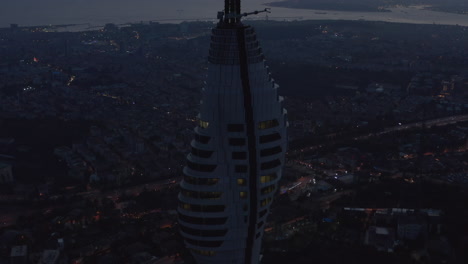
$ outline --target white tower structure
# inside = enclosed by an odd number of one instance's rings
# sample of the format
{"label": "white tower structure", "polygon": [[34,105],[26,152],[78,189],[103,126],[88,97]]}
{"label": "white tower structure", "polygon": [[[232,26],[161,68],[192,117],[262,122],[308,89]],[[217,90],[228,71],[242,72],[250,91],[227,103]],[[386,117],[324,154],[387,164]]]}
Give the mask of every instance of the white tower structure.
{"label": "white tower structure", "polygon": [[240,0],[225,0],[225,11],[218,14],[219,22],[212,32],[209,60],[208,78],[202,92],[201,108],[198,117],[198,125],[195,129],[195,139],[191,142],[192,150],[188,156],[179,196],[179,225],[186,244],[199,264],[259,264],[261,242],[268,212],[282,172],[287,144],[286,132],[287,122],[282,97],[278,96],[278,86],[271,77],[253,28],[242,24],[240,19],[244,16],[269,10],[240,14]]}

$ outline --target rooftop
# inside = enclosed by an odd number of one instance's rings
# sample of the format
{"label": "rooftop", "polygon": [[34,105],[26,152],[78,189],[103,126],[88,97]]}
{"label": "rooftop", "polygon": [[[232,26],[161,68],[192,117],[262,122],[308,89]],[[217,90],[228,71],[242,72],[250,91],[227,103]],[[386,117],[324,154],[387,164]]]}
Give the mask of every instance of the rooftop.
{"label": "rooftop", "polygon": [[11,252],[11,257],[20,257],[27,256],[27,246],[25,245],[21,245],[23,246],[18,246],[12,247]]}
{"label": "rooftop", "polygon": [[57,250],[45,250],[43,253],[42,258],[40,263],[43,264],[53,264],[57,263],[57,261],[59,257],[60,252]]}
{"label": "rooftop", "polygon": [[0,163],[0,169],[2,169],[7,168],[11,166],[10,164]]}

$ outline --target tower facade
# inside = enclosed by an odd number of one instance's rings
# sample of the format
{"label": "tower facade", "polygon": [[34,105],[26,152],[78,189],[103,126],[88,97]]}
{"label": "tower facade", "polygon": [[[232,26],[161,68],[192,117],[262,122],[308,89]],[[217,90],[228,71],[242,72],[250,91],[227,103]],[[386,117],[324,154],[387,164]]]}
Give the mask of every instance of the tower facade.
{"label": "tower facade", "polygon": [[287,122],[282,97],[278,96],[278,86],[271,77],[253,28],[242,24],[241,17],[248,14],[240,14],[240,0],[225,0],[225,11],[219,14],[219,23],[212,31],[207,82],[202,91],[202,100],[194,139],[191,143],[192,151],[187,157],[187,165],[184,169],[178,208],[180,229],[186,245],[191,251],[197,263],[255,264],[259,262],[261,244],[266,218],[282,172],[287,144],[286,132]]}

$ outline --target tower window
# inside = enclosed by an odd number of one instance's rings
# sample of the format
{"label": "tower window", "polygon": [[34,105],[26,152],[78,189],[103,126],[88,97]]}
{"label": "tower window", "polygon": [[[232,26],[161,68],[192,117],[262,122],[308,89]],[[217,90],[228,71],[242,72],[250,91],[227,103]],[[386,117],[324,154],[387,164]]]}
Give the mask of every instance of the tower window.
{"label": "tower window", "polygon": [[198,126],[204,129],[208,128],[209,124],[209,122],[198,119],[197,122],[198,120]]}
{"label": "tower window", "polygon": [[195,246],[213,248],[219,247],[222,245],[223,241],[204,241],[191,239],[185,238],[185,241],[190,244]]}
{"label": "tower window", "polygon": [[249,168],[245,165],[236,165],[235,168],[235,172],[238,173],[245,173],[247,172],[247,168]]}
{"label": "tower window", "polygon": [[197,134],[195,134],[195,140],[203,144],[207,144],[209,142],[210,138],[210,137]]}
{"label": "tower window", "polygon": [[275,188],[275,184],[271,185],[270,185],[261,189],[261,194],[263,194],[263,195],[271,193],[271,192],[275,191],[276,187]]}
{"label": "tower window", "polygon": [[243,192],[239,192],[239,197],[243,199],[247,198],[247,192],[241,191]]}
{"label": "tower window", "polygon": [[181,207],[182,208],[185,210],[190,210],[191,209],[189,204],[182,204]]}
{"label": "tower window", "polygon": [[200,164],[189,161],[187,161],[187,165],[190,169],[201,172],[211,172],[215,170],[216,166],[217,165],[205,164]]}
{"label": "tower window", "polygon": [[179,207],[185,210],[195,212],[222,212],[225,210],[225,206],[223,205],[200,205],[194,204],[180,203]]}
{"label": "tower window", "polygon": [[259,217],[260,218],[266,215],[267,213],[267,209],[265,209],[261,211],[260,210]]}
{"label": "tower window", "polygon": [[279,126],[278,120],[274,119],[273,120],[269,120],[260,122],[258,124],[258,129],[262,130],[271,128]]}
{"label": "tower window", "polygon": [[277,167],[281,165],[281,163],[279,159],[277,159],[267,162],[265,162],[261,164],[261,168],[262,170],[266,170],[271,169]]}
{"label": "tower window", "polygon": [[265,199],[264,199],[260,201],[260,206],[264,207],[265,206],[269,204],[272,200],[272,198],[270,197]]}
{"label": "tower window", "polygon": [[214,251],[203,250],[191,249],[192,252],[196,254],[198,254],[204,256],[215,256],[216,254],[216,252]]}
{"label": "tower window", "polygon": [[181,187],[181,192],[184,196],[197,199],[218,199],[221,197],[222,193],[223,192],[201,192],[189,190],[182,188]]}
{"label": "tower window", "polygon": [[247,153],[245,152],[232,152],[232,158],[236,160],[243,160],[247,159]]}
{"label": "tower window", "polygon": [[183,225],[180,225],[180,228],[184,233],[196,236],[207,237],[216,237],[223,236],[227,233],[227,229],[219,230],[203,230],[191,228],[187,227]]}
{"label": "tower window", "polygon": [[260,182],[263,183],[267,183],[272,181],[276,179],[277,177],[278,176],[274,173],[272,174],[271,174],[263,176],[260,177]]}
{"label": "tower window", "polygon": [[204,225],[224,225],[227,221],[227,217],[217,218],[204,218],[188,216],[179,213],[179,219],[187,223],[193,224]]}
{"label": "tower window", "polygon": [[264,222],[262,221],[257,224],[257,228],[261,228],[263,226]]}
{"label": "tower window", "polygon": [[244,130],[244,125],[242,124],[228,124],[227,126],[228,132],[243,132]]}
{"label": "tower window", "polygon": [[276,146],[276,147],[264,149],[261,150],[260,155],[262,157],[274,155],[282,152],[282,148],[280,146]]}
{"label": "tower window", "polygon": [[214,185],[218,183],[219,182],[219,178],[205,178],[193,177],[186,175],[184,175],[184,181],[190,184],[195,185]]}
{"label": "tower window", "polygon": [[247,182],[246,184],[246,179],[242,178],[238,178],[237,180],[237,184],[240,186],[246,186]]}
{"label": "tower window", "polygon": [[272,133],[274,134],[264,135],[259,137],[259,141],[261,144],[273,142],[281,139],[281,137],[279,133]]}
{"label": "tower window", "polygon": [[209,151],[198,149],[194,147],[192,147],[192,149],[191,153],[196,156],[204,158],[210,158],[213,153],[213,151]]}
{"label": "tower window", "polygon": [[229,144],[232,146],[243,146],[247,143],[244,142],[246,142],[245,138],[230,138],[229,140]]}

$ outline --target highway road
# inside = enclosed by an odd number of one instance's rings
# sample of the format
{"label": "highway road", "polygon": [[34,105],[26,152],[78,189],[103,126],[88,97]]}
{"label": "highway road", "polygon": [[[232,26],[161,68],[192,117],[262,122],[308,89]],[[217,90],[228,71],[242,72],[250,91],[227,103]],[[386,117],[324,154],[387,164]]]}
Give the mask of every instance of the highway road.
{"label": "highway road", "polygon": [[[461,122],[468,122],[468,114],[464,115],[461,115],[445,117],[422,121],[398,125],[386,128],[379,132],[373,133],[368,133],[360,136],[354,137],[354,140],[365,140],[371,138],[376,137],[395,132],[421,128],[424,126],[428,128],[438,126],[444,126],[454,124]],[[296,156],[302,152],[306,152],[316,150],[324,146],[322,145],[317,145],[309,146],[302,148],[294,150],[290,150],[288,153],[290,157]],[[345,135],[339,135],[338,138],[341,139],[350,139]]]}
{"label": "highway road", "polygon": [[370,137],[383,135],[394,132],[407,130],[421,128],[424,126],[428,128],[436,126],[444,126],[454,124],[461,122],[468,122],[468,115],[459,115],[457,116],[453,116],[423,121],[415,122],[413,123],[403,124],[392,127],[387,128],[380,132],[376,133],[370,133],[370,134],[355,138],[357,140],[366,139]]}
{"label": "highway road", "polygon": [[[85,199],[97,200],[105,198],[110,199],[116,202],[121,194],[125,194],[130,196],[137,195],[145,190],[151,191],[154,190],[161,190],[165,188],[168,188],[177,184],[181,181],[182,177],[175,177],[168,180],[167,179],[145,184],[103,192],[96,190],[85,192],[76,194]],[[12,207],[0,206],[1,213],[0,216],[0,228],[14,225],[19,216],[29,216],[38,213],[43,213],[50,212],[54,209],[65,206],[50,205],[52,206],[36,207],[16,206]]]}

